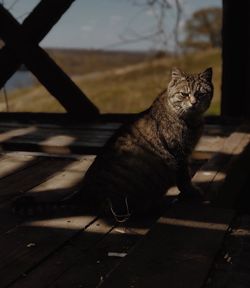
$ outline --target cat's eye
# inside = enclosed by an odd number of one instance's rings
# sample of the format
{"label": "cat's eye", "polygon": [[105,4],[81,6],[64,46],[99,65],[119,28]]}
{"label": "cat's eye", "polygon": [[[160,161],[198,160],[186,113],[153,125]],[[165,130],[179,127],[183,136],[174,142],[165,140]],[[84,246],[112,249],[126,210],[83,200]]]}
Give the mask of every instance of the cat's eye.
{"label": "cat's eye", "polygon": [[207,93],[197,92],[196,95],[196,97],[201,98],[205,96],[206,94]]}
{"label": "cat's eye", "polygon": [[188,97],[189,95],[189,93],[181,92],[181,95],[184,97]]}

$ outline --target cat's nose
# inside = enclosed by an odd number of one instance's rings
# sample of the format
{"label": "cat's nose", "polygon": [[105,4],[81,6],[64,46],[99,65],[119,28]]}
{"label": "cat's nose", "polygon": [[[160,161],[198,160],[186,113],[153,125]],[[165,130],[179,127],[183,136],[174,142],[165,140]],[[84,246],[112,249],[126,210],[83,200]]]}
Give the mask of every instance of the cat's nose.
{"label": "cat's nose", "polygon": [[189,98],[189,100],[192,105],[196,104],[197,100],[193,95],[190,95]]}

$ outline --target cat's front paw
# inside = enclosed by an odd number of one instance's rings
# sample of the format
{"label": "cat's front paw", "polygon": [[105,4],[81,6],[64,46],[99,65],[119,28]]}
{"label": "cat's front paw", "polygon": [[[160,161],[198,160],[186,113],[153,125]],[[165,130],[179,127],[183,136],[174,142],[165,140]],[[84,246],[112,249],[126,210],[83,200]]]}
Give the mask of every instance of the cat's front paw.
{"label": "cat's front paw", "polygon": [[204,192],[197,186],[193,185],[186,190],[187,191],[183,191],[178,195],[178,199],[181,201],[196,201],[200,202],[204,201]]}

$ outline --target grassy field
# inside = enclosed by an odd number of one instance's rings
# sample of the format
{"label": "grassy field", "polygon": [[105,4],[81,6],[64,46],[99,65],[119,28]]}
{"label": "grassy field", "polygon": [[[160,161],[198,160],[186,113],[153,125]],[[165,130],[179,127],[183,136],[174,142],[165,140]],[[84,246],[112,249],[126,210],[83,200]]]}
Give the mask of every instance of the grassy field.
{"label": "grassy field", "polygon": [[[149,107],[153,100],[166,86],[169,80],[170,71],[173,66],[179,67],[185,71],[190,72],[200,72],[211,66],[214,72],[213,80],[215,88],[214,100],[207,114],[214,115],[218,114],[220,110],[221,76],[221,56],[219,50],[210,50],[202,52],[186,55],[179,58],[168,57],[156,59],[144,59],[139,63],[126,61],[126,57],[116,65],[111,66],[112,69],[107,69],[109,63],[102,64],[102,68],[98,69],[98,64],[96,63],[95,70],[91,70],[84,75],[71,76],[72,78],[85,93],[99,108],[102,113],[118,113],[139,112]],[[64,110],[57,102],[40,84],[34,87],[15,91],[8,96],[9,100],[10,111],[53,112],[64,112]],[[0,110],[5,111],[4,103],[0,103]]]}
{"label": "grassy field", "polygon": [[113,51],[80,49],[46,49],[51,58],[53,58],[56,63],[69,75],[84,75],[88,73],[97,72],[101,72],[112,69],[121,67],[125,65],[130,65],[139,63],[145,61],[153,55],[148,53],[143,52]]}

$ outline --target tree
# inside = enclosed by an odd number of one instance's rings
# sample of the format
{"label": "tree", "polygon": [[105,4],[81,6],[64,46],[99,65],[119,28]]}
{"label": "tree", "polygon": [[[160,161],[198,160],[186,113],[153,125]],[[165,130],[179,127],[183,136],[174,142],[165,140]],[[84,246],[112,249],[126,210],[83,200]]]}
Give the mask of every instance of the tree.
{"label": "tree", "polygon": [[205,8],[198,10],[194,12],[191,18],[186,21],[185,26],[186,37],[182,44],[183,48],[189,49],[193,50],[193,49],[197,50],[210,48],[221,47],[222,42],[221,37],[222,15],[222,9],[218,7],[208,7],[210,8]]}

